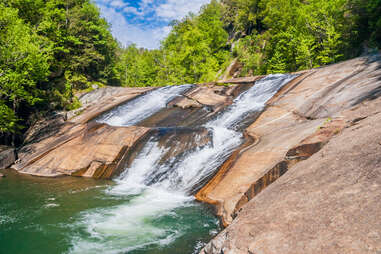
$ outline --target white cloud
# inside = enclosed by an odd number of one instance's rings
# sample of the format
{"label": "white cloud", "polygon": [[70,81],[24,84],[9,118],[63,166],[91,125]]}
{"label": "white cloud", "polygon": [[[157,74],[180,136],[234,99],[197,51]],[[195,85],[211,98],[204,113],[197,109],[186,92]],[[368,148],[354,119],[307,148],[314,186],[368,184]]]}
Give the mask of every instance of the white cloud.
{"label": "white cloud", "polygon": [[112,0],[114,1],[110,1],[110,6],[117,8],[122,8],[128,5],[128,4],[125,3],[121,0]]}
{"label": "white cloud", "polygon": [[102,14],[111,25],[111,29],[112,33],[124,47],[132,42],[136,44],[140,47],[142,47],[150,49],[154,49],[160,47],[160,41],[166,37],[170,31],[171,28],[167,26],[155,28],[143,28],[136,25],[127,23],[126,18],[119,12],[112,8],[108,7],[104,5],[99,5],[101,10]]}
{"label": "white cloud", "polygon": [[164,3],[158,6],[155,11],[157,16],[167,20],[171,20],[175,19],[179,20],[186,16],[189,12],[197,13],[202,5],[206,4],[207,3],[211,1],[209,0],[195,0],[191,1],[187,0],[168,0]]}
{"label": "white cloud", "polygon": [[[140,0],[137,6],[132,6],[123,0],[95,0],[99,7],[103,16],[111,25],[112,34],[121,44],[125,46],[134,42],[139,47],[144,47],[150,49],[154,49],[160,47],[160,41],[166,37],[170,33],[171,27],[165,24],[174,19],[180,20],[190,12],[197,13],[202,5],[207,4],[211,0],[167,0],[161,1],[161,4],[154,0]],[[124,15],[128,16],[129,20],[128,21]]]}
{"label": "white cloud", "polygon": [[138,11],[138,10],[137,8],[128,6],[129,7],[125,7],[123,10],[124,13],[129,14],[131,13],[137,15],[142,15],[142,13]]}

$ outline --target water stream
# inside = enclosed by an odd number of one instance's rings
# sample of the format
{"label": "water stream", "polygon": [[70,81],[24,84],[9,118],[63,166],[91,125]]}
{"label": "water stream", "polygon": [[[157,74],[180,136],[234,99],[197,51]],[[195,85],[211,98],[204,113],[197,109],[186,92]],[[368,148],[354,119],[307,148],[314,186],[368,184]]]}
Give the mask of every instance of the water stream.
{"label": "water stream", "polygon": [[[100,199],[109,204],[102,206],[90,206],[86,209],[82,209],[72,220],[68,225],[72,228],[70,237],[65,239],[69,242],[67,252],[72,254],[101,253],[109,254],[126,253],[198,253],[203,244],[216,234],[219,228],[217,219],[211,215],[207,208],[196,202],[191,194],[193,189],[207,178],[214,174],[216,170],[236,148],[242,144],[243,140],[239,127],[243,119],[252,113],[263,110],[267,101],[284,85],[296,76],[290,75],[269,75],[244,92],[235,99],[231,105],[201,127],[208,130],[211,135],[210,141],[201,146],[188,146],[194,148],[183,151],[173,158],[166,156],[169,148],[176,148],[176,143],[163,144],[157,136],[152,136],[145,144],[132,162],[119,177],[110,184],[102,186]],[[190,89],[191,85],[166,87],[155,90],[113,110],[101,117],[97,121],[117,126],[125,126],[134,125],[164,108],[169,101]],[[200,138],[199,134],[195,135],[195,140]]]}
{"label": "water stream", "polygon": [[[171,216],[177,208],[191,206],[193,198],[190,194],[191,189],[205,178],[213,174],[218,167],[242,142],[242,134],[234,129],[243,118],[253,111],[261,111],[264,107],[266,102],[284,85],[295,77],[291,75],[271,75],[259,81],[251,88],[236,98],[230,106],[214,119],[203,126],[209,129],[213,134],[212,142],[195,150],[183,153],[181,157],[177,157],[175,162],[169,160],[163,164],[162,159],[166,151],[153,137],[148,141],[133,162],[116,181],[116,185],[108,190],[109,195],[117,196],[128,196],[132,199],[125,204],[100,211],[90,211],[85,214],[81,222],[87,229],[91,237],[83,239],[73,238],[74,247],[71,253],[95,253],[99,251],[106,253],[124,253],[150,245],[160,246],[173,242],[184,233],[182,228],[161,228],[155,225],[154,221],[166,216]],[[145,110],[139,108],[139,111],[154,112],[159,104],[153,101],[161,101],[163,94],[159,94],[149,95],[151,102],[144,104]],[[119,119],[124,118],[123,112],[119,109],[114,112],[110,112],[113,117],[104,122],[113,125],[120,125]],[[131,122],[123,121],[126,126],[137,122],[133,118]],[[165,93],[166,98],[170,97]],[[173,89],[177,91],[182,89]]]}
{"label": "water stream", "polygon": [[167,103],[169,102],[178,96],[184,93],[193,87],[193,85],[186,84],[188,85],[174,86],[169,86],[156,89],[114,109],[98,118],[97,121],[102,123],[106,123],[110,125],[117,126],[128,126],[133,125],[149,117],[162,109],[166,107]]}

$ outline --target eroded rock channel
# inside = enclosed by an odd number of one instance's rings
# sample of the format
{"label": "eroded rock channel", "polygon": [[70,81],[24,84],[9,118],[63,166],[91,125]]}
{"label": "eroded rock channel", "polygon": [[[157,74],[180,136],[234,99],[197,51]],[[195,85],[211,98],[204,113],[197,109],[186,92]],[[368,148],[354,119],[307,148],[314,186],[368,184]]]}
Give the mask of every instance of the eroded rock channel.
{"label": "eroded rock channel", "polygon": [[[250,214],[257,198],[267,194],[269,187],[277,184],[279,179],[287,178],[289,171],[316,154],[334,137],[340,135],[347,128],[368,117],[380,113],[372,103],[376,103],[380,94],[381,81],[380,56],[374,55],[355,59],[334,65],[295,74],[283,74],[252,78],[247,82],[243,79],[231,80],[229,84],[184,85],[151,89],[121,89],[117,92],[100,90],[83,96],[84,108],[65,116],[57,116],[39,125],[38,131],[28,133],[26,145],[18,151],[18,160],[12,167],[21,173],[48,177],[65,175],[109,179],[113,179],[115,183],[106,193],[129,199],[128,204],[87,213],[83,222],[90,237],[78,236],[75,240],[77,244],[70,250],[74,253],[90,253],[95,244],[104,252],[130,251],[133,245],[137,248],[159,241],[164,244],[180,237],[181,233],[176,231],[176,227],[163,230],[145,222],[146,218],[168,216],[175,210],[187,206],[194,198],[213,205],[226,228],[200,252],[207,254],[228,253],[294,253],[286,245],[271,250],[269,239],[274,236],[280,243],[287,232],[264,227],[263,231],[250,224],[251,220],[260,221],[264,214]],[[124,228],[143,227],[141,232],[130,232]],[[365,115],[362,110],[366,103],[368,111]],[[202,244],[193,250],[195,254],[201,249]],[[122,241],[125,236],[130,240]],[[131,234],[138,234],[130,239]]]}

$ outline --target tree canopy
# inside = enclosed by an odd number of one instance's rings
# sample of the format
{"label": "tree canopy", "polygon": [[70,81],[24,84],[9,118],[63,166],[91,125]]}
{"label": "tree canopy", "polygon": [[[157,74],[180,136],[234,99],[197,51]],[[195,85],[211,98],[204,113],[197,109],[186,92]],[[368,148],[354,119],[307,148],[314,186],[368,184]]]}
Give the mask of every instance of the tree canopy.
{"label": "tree canopy", "polygon": [[70,110],[80,105],[74,94],[82,90],[92,89],[92,85],[139,86],[156,86],[213,81],[223,77],[226,69],[235,58],[241,64],[240,76],[289,72],[312,68],[336,62],[357,56],[365,49],[369,50],[381,48],[381,0],[214,0],[202,7],[198,14],[191,13],[181,20],[171,22],[172,29],[168,36],[162,41],[159,49],[151,50],[139,48],[133,44],[122,48],[111,35],[109,24],[100,15],[100,11],[91,0],[0,0],[0,137],[19,132],[30,125],[31,116],[59,109]]}

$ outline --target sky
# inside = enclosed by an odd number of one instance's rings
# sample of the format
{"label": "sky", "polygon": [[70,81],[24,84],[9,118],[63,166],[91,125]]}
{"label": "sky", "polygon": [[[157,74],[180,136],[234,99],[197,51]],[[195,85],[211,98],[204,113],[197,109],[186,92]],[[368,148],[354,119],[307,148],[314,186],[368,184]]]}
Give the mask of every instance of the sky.
{"label": "sky", "polygon": [[124,46],[134,43],[139,47],[151,49],[159,48],[161,40],[165,38],[169,33],[171,29],[169,23],[174,20],[180,20],[190,12],[197,13],[202,5],[211,1],[209,0],[94,0],[100,9],[102,16],[110,23],[112,32],[115,38]]}

